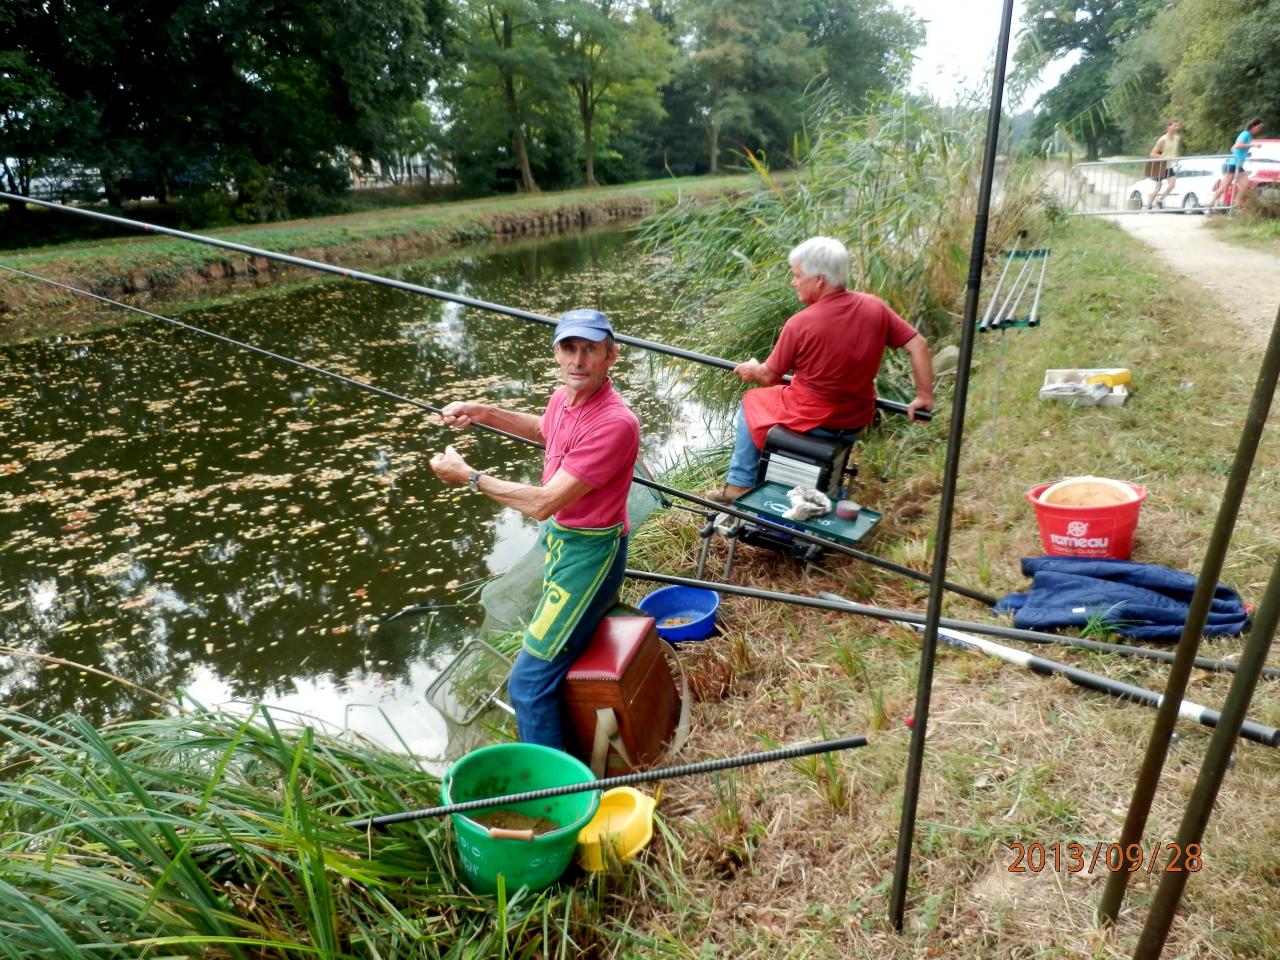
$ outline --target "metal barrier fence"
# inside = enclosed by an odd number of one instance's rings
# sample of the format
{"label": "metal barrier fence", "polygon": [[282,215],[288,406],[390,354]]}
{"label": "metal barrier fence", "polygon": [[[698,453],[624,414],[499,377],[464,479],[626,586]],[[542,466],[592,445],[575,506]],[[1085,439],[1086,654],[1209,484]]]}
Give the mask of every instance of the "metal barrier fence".
{"label": "metal barrier fence", "polygon": [[[1077,214],[1114,214],[1155,212],[1176,213],[1227,209],[1226,197],[1218,198],[1217,206],[1209,207],[1223,175],[1222,167],[1227,157],[1220,155],[1195,155],[1166,161],[1145,159],[1115,160],[1081,163],[1073,166],[1067,179],[1067,210]],[[1167,171],[1167,178],[1159,179]]]}

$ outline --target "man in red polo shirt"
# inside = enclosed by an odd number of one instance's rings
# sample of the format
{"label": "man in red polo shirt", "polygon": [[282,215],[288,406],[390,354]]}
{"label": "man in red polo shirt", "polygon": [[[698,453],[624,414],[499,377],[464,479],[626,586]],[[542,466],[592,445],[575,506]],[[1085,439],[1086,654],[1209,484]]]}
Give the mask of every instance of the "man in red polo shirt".
{"label": "man in red polo shirt", "polygon": [[540,485],[519,484],[474,469],[451,447],[431,459],[431,467],[439,478],[449,484],[468,483],[473,489],[542,523],[539,535],[546,550],[543,595],[528,626],[508,684],[520,740],[564,749],[560,687],[571,665],[584,650],[600,620],[613,604],[624,575],[628,526],[627,498],[639,449],[639,421],[613,387],[607,372],[619,355],[610,323],[603,313],[588,308],[566,312],[558,322],[552,342],[563,385],[554,393],[541,417],[477,403],[452,402],[441,411],[441,421],[460,430],[478,422],[546,445]]}
{"label": "man in red polo shirt", "polygon": [[[815,236],[794,248],[789,255],[793,287],[805,308],[787,320],[769,357],[762,363],[753,358],[738,365],[733,372],[745,382],[760,384],[760,389],[747,390],[738,413],[735,440],[727,481],[723,489],[708,496],[725,504],[747,492],[756,482],[757,466],[768,430],[777,423],[802,433],[819,430],[850,439],[871,422],[875,411],[875,382],[886,347],[904,349],[910,359],[916,395],[908,406],[908,415],[913,421],[918,410],[933,410],[932,369],[927,340],[876,296],[847,290],[849,257],[846,248],[836,239]],[[794,374],[790,383],[780,384],[787,373]]]}

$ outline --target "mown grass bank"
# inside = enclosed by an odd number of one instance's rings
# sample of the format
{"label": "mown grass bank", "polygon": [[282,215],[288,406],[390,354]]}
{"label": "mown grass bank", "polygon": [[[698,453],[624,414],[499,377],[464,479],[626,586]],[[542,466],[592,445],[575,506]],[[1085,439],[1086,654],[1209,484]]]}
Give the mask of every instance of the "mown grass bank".
{"label": "mown grass bank", "polygon": [[[421,259],[448,249],[480,242],[551,234],[588,227],[634,221],[679,202],[716,196],[750,187],[747,177],[730,176],[710,178],[683,178],[536,195],[506,196],[448,204],[392,209],[266,225],[207,231],[208,235],[244,245],[369,271],[399,261]],[[202,244],[144,235],[89,244],[68,244],[6,252],[0,262],[117,300],[174,302],[240,286],[287,281],[309,275],[307,270]],[[93,323],[91,303],[59,289],[0,270],[0,343],[81,331]]]}
{"label": "mown grass bank", "polygon": [[[678,846],[659,851],[674,867],[662,895],[643,904],[635,928],[678,957],[1128,957],[1167,854],[1155,873],[1136,876],[1116,933],[1099,932],[1092,917],[1106,876],[1101,868],[1013,873],[1011,843],[1106,845],[1117,838],[1154,712],[968,653],[940,648],[906,932],[898,936],[886,921],[907,738],[902,722],[913,710],[918,644],[914,633],[879,622],[726,597],[724,637],[691,654],[693,671],[727,680],[725,699],[698,704],[689,759],[739,752],[754,745],[871,731],[873,745],[843,758],[740,772],[719,782],[685,781],[668,784],[662,810]],[[1026,490],[1042,480],[1093,472],[1149,486],[1133,559],[1195,571],[1212,525],[1256,373],[1259,349],[1225,324],[1204,291],[1159,269],[1147,250],[1111,226],[1082,219],[1028,241],[1054,249],[1040,328],[983,335],[977,345],[949,578],[999,594],[1025,588],[1018,558],[1042,553]],[[1267,812],[1280,785],[1280,754],[1242,741],[1205,838],[1202,870],[1192,878],[1166,955],[1250,958],[1280,954],[1274,907],[1280,894],[1279,825]],[[887,520],[870,549],[923,570],[929,562],[948,403],[933,426],[873,434],[860,447],[860,501],[885,512]],[[828,589],[883,606],[923,610],[925,588],[848,560],[831,559],[829,575],[810,575],[768,553],[739,549],[735,581],[809,595]],[[1223,578],[1255,603],[1280,546],[1273,518],[1280,514],[1276,436],[1269,430]],[[1046,367],[1130,366],[1137,389],[1125,408],[1080,409],[1044,404],[1035,398]],[[1181,723],[1145,839],[1171,842],[1208,738],[1209,729]],[[688,517],[668,514],[636,536],[632,565],[671,572],[691,571],[699,543]],[[1167,673],[1161,665],[1055,648],[1035,653],[1160,691]],[[1230,676],[1196,673],[1187,698],[1220,707]],[[1264,680],[1249,714],[1261,723],[1280,725],[1280,689]],[[990,617],[979,605],[950,596],[944,614],[969,619]],[[1243,644],[1235,638],[1205,642],[1205,653],[1231,657]],[[684,482],[712,482],[709,470]],[[717,543],[709,570],[724,557]]]}

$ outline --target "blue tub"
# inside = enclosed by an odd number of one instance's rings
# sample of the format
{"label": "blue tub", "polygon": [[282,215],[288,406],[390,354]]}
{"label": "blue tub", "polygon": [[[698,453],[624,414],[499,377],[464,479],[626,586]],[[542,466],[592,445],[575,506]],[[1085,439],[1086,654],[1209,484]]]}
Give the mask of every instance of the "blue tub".
{"label": "blue tub", "polygon": [[[706,589],[682,586],[666,586],[647,595],[638,604],[639,609],[655,620],[659,636],[670,642],[701,640],[711,635],[715,628],[720,599],[718,593]],[[687,620],[690,622],[667,626],[663,623],[675,619]]]}

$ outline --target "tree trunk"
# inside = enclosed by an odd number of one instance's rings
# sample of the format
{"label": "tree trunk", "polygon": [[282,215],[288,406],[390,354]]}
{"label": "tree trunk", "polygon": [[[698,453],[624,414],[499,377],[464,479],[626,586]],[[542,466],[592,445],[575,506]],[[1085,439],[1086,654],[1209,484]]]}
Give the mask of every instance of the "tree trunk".
{"label": "tree trunk", "polygon": [[598,185],[594,176],[593,114],[593,108],[588,104],[584,102],[581,107],[581,114],[583,125],[585,160],[585,179],[587,187],[594,187]]}
{"label": "tree trunk", "polygon": [[520,169],[523,189],[530,194],[540,194],[540,189],[533,178],[526,145],[521,124],[517,120],[513,128],[515,149]]}
{"label": "tree trunk", "polygon": [[[520,170],[523,188],[528,194],[538,194],[540,190],[533,177],[530,164],[517,102],[513,75],[505,66],[500,68],[503,84],[503,90],[513,137],[516,155]],[[502,15],[502,32],[501,45],[503,49],[512,49],[514,42],[514,28],[510,13],[505,11]]]}
{"label": "tree trunk", "polygon": [[709,173],[713,175],[718,174],[718,164],[719,142],[721,123],[720,113],[721,93],[721,84],[717,81],[712,83],[710,91],[709,163]]}

